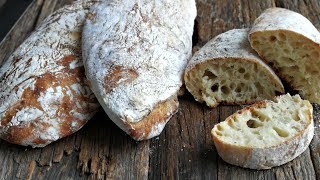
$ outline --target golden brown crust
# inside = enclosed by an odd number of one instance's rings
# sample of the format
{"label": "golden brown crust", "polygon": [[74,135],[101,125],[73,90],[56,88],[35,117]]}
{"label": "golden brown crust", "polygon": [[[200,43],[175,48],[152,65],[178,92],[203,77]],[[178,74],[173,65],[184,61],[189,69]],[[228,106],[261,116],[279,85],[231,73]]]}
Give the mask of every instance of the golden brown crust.
{"label": "golden brown crust", "polygon": [[[23,142],[33,139],[33,143],[38,145],[45,144],[46,140],[39,138],[38,134],[50,127],[47,123],[43,121],[44,117],[35,119],[29,123],[14,125],[9,124],[19,111],[26,107],[32,108],[36,108],[43,111],[38,99],[42,93],[45,93],[48,88],[54,88],[58,86],[64,87],[68,87],[75,83],[79,83],[84,84],[84,69],[79,67],[72,70],[64,70],[64,73],[57,74],[46,73],[36,79],[34,91],[29,88],[24,90],[20,101],[10,107],[3,116],[0,129],[7,129],[1,134],[1,138],[15,144],[23,144]],[[70,113],[72,109],[80,113],[93,113],[97,110],[89,105],[85,106],[77,107],[76,103],[81,102],[92,103],[96,103],[94,99],[84,96],[73,91],[71,91],[72,96],[76,98],[70,99],[69,95],[64,97],[59,103],[59,107],[55,116],[59,119],[60,135],[60,139],[71,134],[76,130],[80,128],[87,122],[76,118]],[[73,59],[72,56],[67,56],[60,62],[67,67],[69,63]],[[77,126],[71,126],[72,122]]]}
{"label": "golden brown crust", "polygon": [[178,106],[178,102],[177,97],[175,97],[167,100],[163,102],[158,103],[158,105],[142,120],[136,123],[132,123],[128,122],[127,121],[126,126],[129,130],[129,134],[133,139],[138,140],[146,140],[152,134],[157,133],[152,131],[157,131],[159,130],[153,128],[158,126],[157,125],[161,126],[166,124],[171,116],[175,113],[177,112]]}
{"label": "golden brown crust", "polygon": [[252,149],[251,148],[243,147],[237,147],[231,144],[226,144],[220,140],[217,136],[212,133],[212,136],[215,146],[220,157],[227,162],[235,162],[232,164],[240,166],[242,164],[247,160],[250,155],[252,151]]}
{"label": "golden brown crust", "polygon": [[[219,131],[219,127],[216,126],[212,129],[211,134],[216,148],[218,153],[223,160],[231,164],[237,165],[243,167],[254,169],[269,169],[275,166],[281,165],[290,161],[302,153],[308,146],[313,136],[314,131],[312,113],[312,105],[308,102],[303,102],[305,106],[304,108],[305,122],[302,123],[303,126],[301,131],[297,132],[288,138],[283,142],[267,145],[262,145],[258,147],[254,147],[250,145],[239,145],[235,141],[233,145],[233,140],[225,141],[221,139],[221,132]],[[267,107],[272,101],[265,100],[254,104],[243,109],[238,111],[232,115],[225,119],[225,123],[233,127],[235,126],[234,121],[242,121],[235,117],[239,117],[240,114],[246,113],[249,111],[252,115],[257,109]],[[281,96],[274,99],[277,103]]]}
{"label": "golden brown crust", "polygon": [[134,80],[138,77],[138,73],[133,69],[129,68],[126,68],[122,66],[116,66],[111,69],[110,68],[110,73],[104,78],[105,82],[105,87],[106,93],[109,93],[118,86],[122,84],[128,84]]}
{"label": "golden brown crust", "polygon": [[320,96],[317,92],[320,87],[320,82],[316,79],[320,76],[319,71],[319,58],[320,50],[319,46],[320,42],[320,33],[309,20],[300,14],[283,8],[271,8],[264,11],[255,21],[249,33],[249,40],[252,47],[261,57],[273,67],[277,73],[294,91],[298,92],[304,98],[314,103],[320,103]]}
{"label": "golden brown crust", "polygon": [[215,107],[220,104],[249,104],[266,99],[272,99],[275,95],[284,93],[284,89],[280,80],[270,67],[258,56],[250,46],[248,39],[248,29],[233,29],[217,36],[200,49],[191,59],[186,69],[184,79],[187,88],[197,101],[202,102],[204,101],[210,107]]}

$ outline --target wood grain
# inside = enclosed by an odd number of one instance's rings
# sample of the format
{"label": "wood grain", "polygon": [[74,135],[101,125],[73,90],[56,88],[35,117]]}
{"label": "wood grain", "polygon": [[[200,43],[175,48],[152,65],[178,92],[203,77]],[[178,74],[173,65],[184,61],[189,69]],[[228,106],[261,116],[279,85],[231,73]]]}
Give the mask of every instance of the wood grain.
{"label": "wood grain", "polygon": [[16,47],[20,45],[23,41],[29,34],[34,28],[35,24],[37,21],[37,17],[43,4],[43,0],[34,0],[29,6],[5,37],[0,44],[0,66],[4,60],[5,59],[7,59],[9,55],[13,52]]}
{"label": "wood grain", "polygon": [[[194,101],[190,94],[186,94],[180,98],[180,106],[179,111],[169,122],[164,131],[159,137],[143,142],[135,142],[115,125],[101,109],[85,127],[78,132],[70,136],[41,149],[34,149],[17,146],[0,140],[0,160],[3,164],[0,168],[0,179],[238,179],[320,179],[320,135],[319,131],[320,105],[314,105],[314,113],[316,130],[315,136],[309,149],[296,159],[289,163],[269,170],[259,171],[245,169],[227,164],[217,154],[210,134],[211,128],[217,123],[241,108],[240,106],[220,106],[211,110],[204,105]],[[250,27],[255,18],[266,8],[278,6],[288,8],[303,14],[311,20],[320,29],[320,3],[316,0],[197,0],[198,16],[195,24],[194,43],[196,51],[209,40],[220,33],[233,28],[241,28]],[[9,56],[12,51],[18,46],[39,23],[53,11],[66,4],[70,4],[73,0],[34,0],[12,29],[0,44],[0,63]]]}

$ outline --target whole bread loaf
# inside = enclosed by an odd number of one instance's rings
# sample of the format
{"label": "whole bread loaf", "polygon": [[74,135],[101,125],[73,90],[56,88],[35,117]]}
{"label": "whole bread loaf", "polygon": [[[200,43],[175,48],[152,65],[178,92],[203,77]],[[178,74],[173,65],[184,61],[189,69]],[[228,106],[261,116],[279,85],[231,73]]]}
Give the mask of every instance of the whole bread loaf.
{"label": "whole bread loaf", "polygon": [[320,103],[320,80],[320,33],[307,18],[295,12],[281,8],[271,8],[263,12],[255,21],[249,34],[249,38],[251,45],[266,62],[271,65],[278,75],[290,85],[294,90],[298,91],[300,95],[311,102]]}
{"label": "whole bread loaf", "polygon": [[209,42],[197,52],[194,55],[188,65],[184,76],[186,87],[195,98],[197,101],[201,102],[205,101],[208,106],[214,107],[221,103],[228,104],[245,104],[252,103],[259,100],[272,99],[275,95],[284,93],[284,88],[279,78],[269,66],[264,63],[262,59],[258,56],[250,46],[247,36],[248,36],[248,29],[233,29],[217,36]]}
{"label": "whole bread loaf", "polygon": [[314,135],[313,110],[312,106],[309,101],[301,99],[299,95],[291,96],[289,94],[276,97],[275,101],[262,101],[245,108],[228,117],[226,120],[214,126],[211,132],[218,153],[222,159],[231,164],[252,169],[267,169],[284,164],[294,159],[306,150],[310,143]]}
{"label": "whole bread loaf", "polygon": [[4,63],[0,70],[0,137],[5,140],[20,145],[36,147],[42,147],[65,136],[69,135],[78,130],[94,115],[99,106],[94,95],[87,84],[85,76],[81,53],[81,35],[83,22],[90,6],[96,1],[79,2],[70,5],[62,8],[49,16],[41,24],[13,53]]}
{"label": "whole bread loaf", "polygon": [[194,0],[156,0],[152,1],[146,0],[133,0],[129,1],[121,0],[112,0],[99,3],[92,7],[89,15],[85,23],[83,33],[83,55],[85,64],[86,74],[91,84],[92,89],[100,103],[110,118],[123,130],[136,140],[144,140],[159,135],[170,118],[177,111],[178,105],[177,94],[182,84],[182,76],[187,63],[191,55],[192,45],[192,39],[194,20],[196,16],[196,8]]}

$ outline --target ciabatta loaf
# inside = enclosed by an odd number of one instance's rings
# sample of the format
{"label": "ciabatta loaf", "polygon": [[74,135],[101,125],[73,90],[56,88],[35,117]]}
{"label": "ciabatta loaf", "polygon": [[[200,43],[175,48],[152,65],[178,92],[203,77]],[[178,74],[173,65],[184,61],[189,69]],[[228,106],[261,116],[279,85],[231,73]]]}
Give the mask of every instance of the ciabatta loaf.
{"label": "ciabatta loaf", "polygon": [[302,100],[299,95],[291,96],[288,94],[276,98],[275,101],[265,101],[259,102],[243,109],[230,116],[224,121],[214,126],[211,133],[217,150],[222,159],[231,164],[253,169],[267,169],[284,164],[292,160],[306,150],[312,139],[314,134],[313,113],[312,105],[306,100]]}
{"label": "ciabatta loaf", "polygon": [[275,74],[272,69],[263,62],[250,46],[247,38],[248,34],[248,29],[234,29],[221,34],[210,41],[193,56],[186,69],[184,79],[187,88],[197,101],[201,102],[205,101],[208,106],[213,107],[217,106],[219,103],[230,104],[243,104],[252,103],[259,100],[272,99],[277,93],[281,94],[284,93],[284,88],[280,80]]}
{"label": "ciabatta loaf", "polygon": [[123,130],[136,140],[142,140],[151,138],[160,134],[170,117],[176,112],[178,107],[177,94],[182,84],[182,76],[187,63],[191,55],[192,47],[192,39],[194,20],[196,16],[196,8],[194,0],[133,0],[129,1],[121,0],[112,0],[99,3],[92,7],[90,14],[86,20],[83,32],[83,53],[84,61],[87,77],[91,84],[92,89],[102,106],[111,119]]}
{"label": "ciabatta loaf", "polygon": [[42,147],[54,141],[71,134],[81,128],[95,113],[99,106],[94,95],[86,83],[83,64],[81,54],[81,35],[83,22],[90,6],[95,2],[93,1],[88,1],[84,2],[76,2],[57,11],[44,20],[41,24],[13,53],[5,62],[0,71],[0,138],[16,144],[35,147]]}
{"label": "ciabatta loaf", "polygon": [[286,9],[278,8],[271,8],[263,12],[255,21],[249,34],[249,38],[251,45],[266,62],[270,64],[281,78],[288,82],[289,85],[300,94],[304,98],[315,103],[320,103],[320,80],[319,82],[320,74],[320,33],[312,24],[308,19],[297,13]]}

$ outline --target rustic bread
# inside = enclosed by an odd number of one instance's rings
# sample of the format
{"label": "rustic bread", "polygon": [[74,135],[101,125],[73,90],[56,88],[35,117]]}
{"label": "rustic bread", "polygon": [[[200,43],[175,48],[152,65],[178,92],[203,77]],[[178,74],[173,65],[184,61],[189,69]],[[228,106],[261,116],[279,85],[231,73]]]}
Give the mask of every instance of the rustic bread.
{"label": "rustic bread", "polygon": [[284,93],[284,89],[282,84],[271,68],[266,65],[251,48],[247,38],[248,34],[248,29],[234,29],[221,34],[210,41],[193,56],[186,69],[184,78],[186,86],[190,93],[194,96],[197,101],[201,102],[205,101],[208,106],[213,107],[217,106],[219,103],[230,104],[243,104],[252,103],[259,100],[271,99],[278,93]]}
{"label": "rustic bread", "polygon": [[291,96],[288,94],[276,98],[274,102],[270,101],[265,101],[259,102],[243,109],[230,116],[224,121],[214,126],[211,132],[217,150],[222,159],[231,164],[253,169],[267,169],[284,164],[292,160],[306,150],[312,139],[314,134],[314,129],[312,113],[312,105],[306,100],[302,100],[299,95]]}
{"label": "rustic bread", "polygon": [[265,61],[271,65],[279,76],[281,78],[285,81],[304,98],[315,103],[320,103],[320,95],[319,91],[320,87],[320,80],[319,82],[320,74],[320,60],[319,56],[320,52],[320,34],[308,19],[297,13],[286,9],[278,8],[272,8],[265,11],[256,19],[252,28],[249,34],[249,38],[251,45]]}
{"label": "rustic bread", "polygon": [[81,128],[95,113],[99,106],[92,92],[86,82],[81,54],[81,34],[83,22],[90,6],[95,2],[93,0],[84,2],[79,2],[63,8],[57,11],[44,20],[41,24],[13,53],[5,62],[0,71],[0,138],[16,144],[35,147],[42,147],[56,140],[71,134]]}
{"label": "rustic bread", "polygon": [[145,0],[140,1],[136,0],[129,1],[119,0],[112,0],[99,3],[92,7],[90,14],[86,20],[84,25],[83,36],[83,51],[84,63],[87,77],[91,84],[92,89],[100,103],[108,115],[119,127],[136,140],[142,140],[151,138],[160,134],[168,120],[178,109],[177,94],[182,84],[182,76],[188,60],[191,56],[192,46],[192,39],[194,20],[196,16],[196,8],[194,0],[179,0],[175,1],[165,0],[157,0],[153,1]]}

